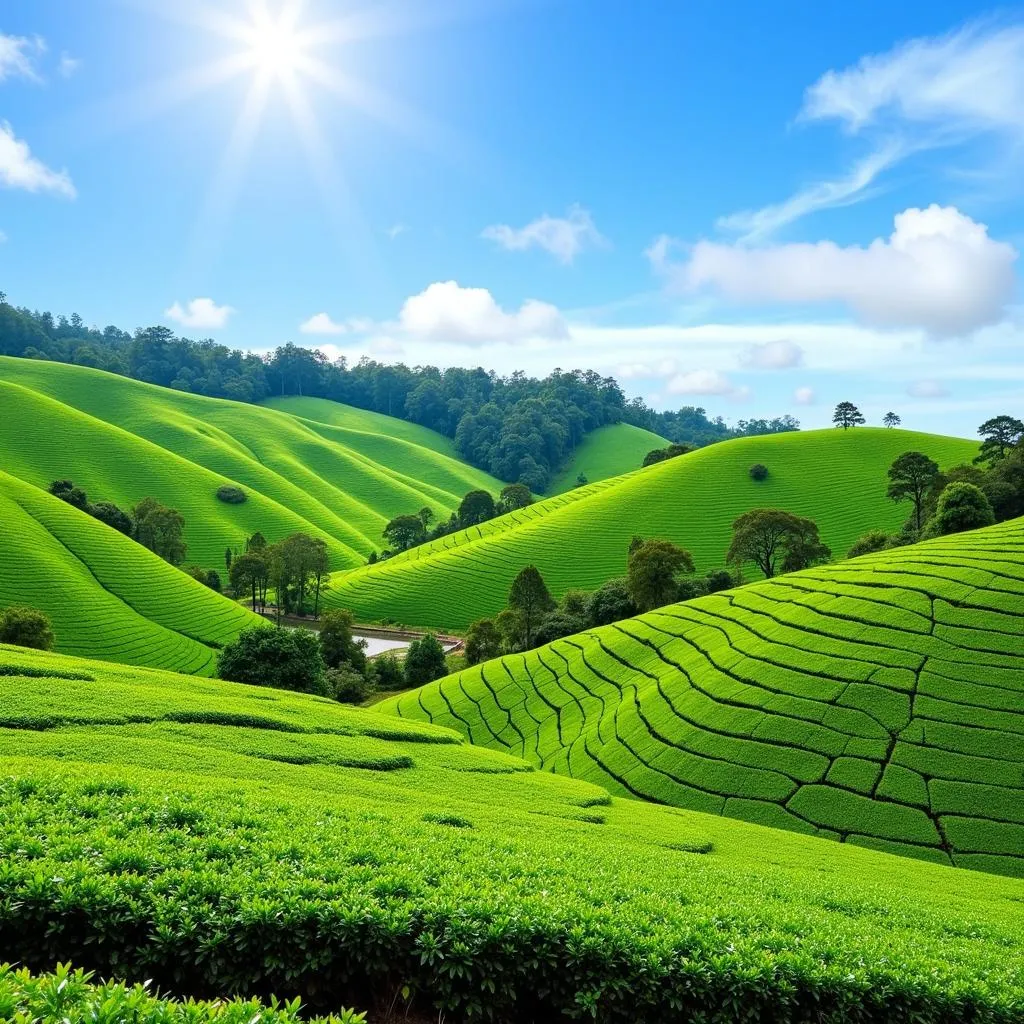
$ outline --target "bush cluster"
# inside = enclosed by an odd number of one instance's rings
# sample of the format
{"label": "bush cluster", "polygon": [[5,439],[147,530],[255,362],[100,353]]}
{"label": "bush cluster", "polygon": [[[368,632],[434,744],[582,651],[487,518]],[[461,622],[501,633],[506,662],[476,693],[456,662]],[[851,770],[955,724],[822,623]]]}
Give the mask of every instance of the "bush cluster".
{"label": "bush cluster", "polygon": [[242,488],[232,485],[222,485],[217,489],[216,496],[220,501],[230,504],[243,504],[247,499],[247,494]]}

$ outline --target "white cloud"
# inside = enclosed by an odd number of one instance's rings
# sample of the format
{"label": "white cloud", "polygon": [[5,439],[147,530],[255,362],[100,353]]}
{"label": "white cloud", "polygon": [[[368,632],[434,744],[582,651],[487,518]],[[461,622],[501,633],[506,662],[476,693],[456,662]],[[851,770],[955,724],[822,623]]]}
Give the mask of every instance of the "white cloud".
{"label": "white cloud", "polygon": [[493,241],[511,251],[523,251],[535,246],[548,252],[563,264],[571,264],[577,255],[587,246],[599,246],[607,244],[598,231],[589,212],[577,204],[571,207],[564,218],[551,217],[547,213],[518,230],[505,224],[488,226],[482,233],[483,238]]}
{"label": "white cloud", "polygon": [[865,248],[857,246],[841,247],[830,241],[753,248],[702,241],[692,247],[688,261],[674,263],[667,258],[668,243],[660,239],[650,251],[653,266],[679,287],[688,291],[709,287],[737,301],[799,304],[840,302],[848,306],[863,323],[881,327],[921,327],[934,336],[958,336],[1002,319],[1015,287],[1013,265],[1018,253],[1011,245],[991,239],[986,228],[954,208],[933,205],[925,209],[910,208],[895,217],[895,228],[889,239],[876,239]]}
{"label": "white cloud", "polygon": [[482,288],[463,288],[456,281],[434,282],[422,292],[406,300],[399,315],[399,327],[403,332],[418,338],[464,345],[477,345],[496,342],[514,343],[532,340],[562,340],[568,337],[567,324],[556,307],[536,300],[526,300],[516,312],[506,312],[498,305],[489,291]]}
{"label": "white cloud", "polygon": [[67,170],[54,171],[32,156],[28,144],[16,138],[10,124],[0,120],[0,185],[35,192],[51,192],[75,199],[76,191]]}
{"label": "white cloud", "polygon": [[914,39],[883,54],[863,57],[856,65],[841,71],[830,70],[806,91],[801,119],[838,119],[853,133],[892,120],[939,128],[947,135],[954,130],[966,133],[988,130],[1024,133],[1024,25],[1000,26],[989,23],[976,23],[944,36]]}
{"label": "white cloud", "polygon": [[185,327],[193,329],[220,329],[225,327],[230,316],[235,310],[228,305],[218,306],[212,299],[200,297],[188,301],[184,307],[177,301],[164,312],[166,316]]}
{"label": "white cloud", "polygon": [[741,356],[740,361],[743,366],[753,369],[770,370],[778,370],[796,367],[802,363],[804,354],[802,348],[790,340],[780,339],[774,341],[751,344]]}
{"label": "white cloud", "polygon": [[793,400],[799,405],[806,406],[813,405],[816,399],[815,392],[811,387],[804,386],[796,389],[793,394]]}
{"label": "white cloud", "polygon": [[749,396],[749,389],[735,386],[723,373],[711,370],[697,370],[678,374],[670,379],[667,384],[667,393],[675,395],[718,396],[736,398],[744,398]]}
{"label": "white cloud", "polygon": [[7,35],[0,33],[0,82],[10,77],[19,77],[34,81],[42,81],[34,65],[34,59],[45,52],[46,46],[42,37],[27,38]]}
{"label": "white cloud", "polygon": [[949,395],[949,390],[942,384],[934,380],[922,380],[910,384],[907,389],[907,394],[912,397],[917,398],[941,398]]}
{"label": "white cloud", "polygon": [[300,325],[299,329],[301,333],[316,335],[339,335],[347,333],[349,329],[346,324],[333,321],[327,313],[322,312],[314,315]]}
{"label": "white cloud", "polygon": [[77,72],[81,65],[81,60],[73,57],[65,51],[61,55],[58,67],[59,74],[64,78],[70,78]]}

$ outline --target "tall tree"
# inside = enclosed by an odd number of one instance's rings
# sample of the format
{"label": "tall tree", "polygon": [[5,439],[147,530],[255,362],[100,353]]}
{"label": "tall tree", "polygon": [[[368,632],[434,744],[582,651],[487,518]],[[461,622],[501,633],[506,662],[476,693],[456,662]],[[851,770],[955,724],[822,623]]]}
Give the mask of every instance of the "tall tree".
{"label": "tall tree", "polygon": [[920,533],[923,523],[923,507],[928,493],[939,473],[939,465],[921,452],[911,451],[902,454],[895,459],[888,471],[889,484],[887,491],[887,496],[898,503],[909,499],[913,504],[916,530]]}
{"label": "tall tree", "polygon": [[754,562],[766,577],[771,578],[780,571],[787,572],[806,567],[831,557],[829,549],[820,542],[817,526],[813,521],[779,509],[759,508],[743,514],[734,521],[732,542],[726,556],[727,562],[740,567],[746,562]]}
{"label": "tall tree", "polygon": [[466,665],[473,665],[500,656],[502,649],[502,639],[493,619],[485,618],[473,622],[467,631],[465,645]]}
{"label": "tall tree", "polygon": [[984,422],[978,429],[978,433],[983,439],[979,454],[975,459],[974,463],[993,463],[1005,458],[1008,452],[1020,443],[1024,434],[1024,422],[1008,415],[1000,415]]}
{"label": "tall tree", "polygon": [[407,651],[405,661],[405,681],[408,686],[419,686],[447,675],[447,667],[443,648],[434,635],[428,633],[411,644]]}
{"label": "tall tree", "polygon": [[458,509],[458,517],[462,528],[480,524],[494,518],[496,513],[495,503],[491,494],[484,490],[475,490],[467,493],[462,500]]}
{"label": "tall tree", "polygon": [[883,419],[883,423],[886,428],[895,428],[901,424],[901,417],[894,412],[891,411],[886,413]]}
{"label": "tall tree", "polygon": [[420,517],[415,515],[401,515],[394,518],[387,524],[382,532],[383,537],[391,546],[394,551],[401,552],[422,543],[426,538],[426,532],[425,525]]}
{"label": "tall tree", "polygon": [[526,649],[530,648],[534,631],[542,618],[555,609],[556,605],[538,569],[532,565],[528,565],[517,574],[510,589],[508,601],[509,608],[519,613],[522,619]]}
{"label": "tall tree", "polygon": [[678,575],[682,573],[691,574],[696,570],[691,553],[667,540],[653,539],[645,542],[631,551],[628,559],[627,584],[630,595],[640,612],[644,612],[671,603],[677,599],[679,591]]}
{"label": "tall tree", "polygon": [[135,525],[135,536],[137,541],[173,565],[181,565],[188,550],[184,538],[184,518],[177,510],[166,507],[151,497],[145,497],[133,508],[132,515]]}
{"label": "tall tree", "polygon": [[251,591],[252,610],[256,613],[259,607],[258,602],[261,596],[265,596],[265,588],[268,572],[267,560],[261,552],[248,552],[233,560],[229,573],[229,582],[236,598],[240,598],[246,591]]}
{"label": "tall tree", "polygon": [[533,497],[528,487],[520,483],[515,483],[505,487],[500,493],[497,509],[499,514],[523,508],[533,503]]}
{"label": "tall tree", "polygon": [[346,609],[332,609],[323,615],[320,626],[320,640],[323,659],[328,668],[336,668],[343,665],[348,665],[360,672],[365,672],[367,661],[365,651],[365,641],[358,640],[353,636],[354,618],[352,612]]}
{"label": "tall tree", "polygon": [[855,426],[864,424],[866,420],[854,404],[844,400],[837,405],[834,412],[833,421],[836,426],[841,427],[845,430]]}

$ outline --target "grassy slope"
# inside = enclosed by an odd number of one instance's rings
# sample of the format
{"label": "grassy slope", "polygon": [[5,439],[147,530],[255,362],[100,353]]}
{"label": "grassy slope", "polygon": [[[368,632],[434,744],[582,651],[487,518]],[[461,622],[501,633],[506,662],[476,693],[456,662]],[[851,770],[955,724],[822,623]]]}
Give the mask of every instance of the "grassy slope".
{"label": "grassy slope", "polygon": [[[913,448],[924,452],[944,466],[971,459],[977,449],[976,442],[906,431],[860,428],[846,432],[829,430],[740,439],[717,444],[649,468],[568,492],[474,529],[446,537],[376,566],[358,570],[338,581],[329,601],[352,609],[367,622],[389,616],[394,620],[417,625],[457,628],[504,607],[512,578],[525,564],[536,564],[556,596],[571,588],[592,588],[624,572],[629,541],[634,534],[667,537],[692,551],[699,571],[722,566],[729,539],[732,519],[756,506],[776,506],[815,519],[827,544],[841,557],[857,537],[871,528],[896,529],[906,518],[909,508],[886,499],[886,470],[896,455]],[[757,461],[767,465],[771,476],[761,484],[749,479],[748,468]]]}
{"label": "grassy slope", "polygon": [[472,668],[379,706],[403,716],[457,727],[477,742],[520,755],[540,766],[653,800],[752,820],[971,867],[1024,875],[1024,524],[1024,519],[778,578],[664,609]]}
{"label": "grassy slope", "polygon": [[369,1004],[409,984],[425,1003],[442,998],[455,1011],[481,999],[499,1019],[556,1019],[592,997],[603,1021],[667,1021],[702,1012],[719,1021],[744,1020],[862,1021],[970,1019],[1008,1024],[1024,1005],[1024,883],[983,873],[951,874],[951,869],[710,816],[613,798],[591,783],[535,771],[504,754],[459,743],[456,734],[308,697],[0,647],[4,700],[0,712],[0,850],[8,851],[0,881],[0,942],[7,957],[37,968],[68,959],[108,975],[148,978],[190,994],[300,994],[316,1005]]}
{"label": "grassy slope", "polygon": [[232,640],[243,627],[259,623],[257,616],[202,585],[111,528],[33,486],[0,472],[0,519],[4,527],[0,543],[0,606],[23,603],[46,611],[53,623],[58,650],[69,653],[206,675],[215,671],[216,647]]}
{"label": "grassy slope", "polygon": [[640,467],[646,454],[652,450],[667,446],[670,442],[654,433],[629,424],[621,423],[600,428],[587,435],[577,449],[568,465],[555,477],[549,489],[550,494],[558,494],[574,488],[581,472],[590,484],[627,473]]}
{"label": "grassy slope", "polygon": [[[381,529],[392,516],[428,505],[441,517],[453,509],[467,490],[481,486],[497,494],[501,483],[443,453],[444,438],[431,447],[401,437],[362,429],[380,424],[357,417],[360,428],[309,423],[276,410],[180,393],[94,370],[53,363],[0,357],[0,453],[6,471],[40,487],[56,478],[71,477],[96,500],[107,499],[127,507],[148,494],[180,510],[185,517],[190,559],[210,568],[222,568],[225,547],[235,546],[257,529],[273,540],[300,529],[328,540],[334,570],[361,564],[369,552],[382,546]],[[225,482],[240,484],[250,495],[246,504],[231,507],[215,499],[216,487]]]}

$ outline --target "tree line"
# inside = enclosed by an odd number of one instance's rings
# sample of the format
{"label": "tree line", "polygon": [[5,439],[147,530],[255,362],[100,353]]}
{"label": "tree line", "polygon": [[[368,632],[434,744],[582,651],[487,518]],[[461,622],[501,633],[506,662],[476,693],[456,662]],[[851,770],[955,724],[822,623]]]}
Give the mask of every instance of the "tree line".
{"label": "tree line", "polygon": [[800,429],[792,416],[744,420],[732,428],[720,417],[709,418],[703,408],[687,406],[675,411],[655,412],[638,397],[628,401],[616,380],[593,371],[557,369],[543,379],[516,372],[505,378],[481,368],[447,368],[385,364],[364,357],[351,366],[343,356],[332,361],[323,352],[289,343],[264,356],[232,349],[208,339],[196,341],[178,336],[162,325],[128,332],[111,325],[101,330],[86,325],[78,314],[66,317],[11,306],[0,292],[0,354],[57,361],[92,367],[189,393],[256,403],[272,395],[321,397],[416,422],[452,438],[461,458],[505,481],[522,483],[533,491],[542,493],[587,433],[604,425],[625,422],[659,433],[672,442],[701,446],[735,437]]}

